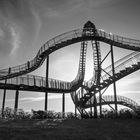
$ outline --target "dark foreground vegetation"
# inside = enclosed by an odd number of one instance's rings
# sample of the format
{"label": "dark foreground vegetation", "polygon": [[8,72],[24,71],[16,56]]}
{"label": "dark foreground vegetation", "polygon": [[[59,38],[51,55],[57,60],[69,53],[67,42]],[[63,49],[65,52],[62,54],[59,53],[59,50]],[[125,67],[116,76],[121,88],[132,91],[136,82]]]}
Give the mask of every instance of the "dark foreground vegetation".
{"label": "dark foreground vegetation", "polygon": [[104,111],[102,117],[96,119],[92,118],[82,119],[80,115],[75,116],[75,114],[71,113],[66,113],[64,119],[62,113],[58,113],[51,111],[46,112],[42,111],[34,111],[33,109],[31,113],[24,112],[23,110],[19,110],[16,112],[9,108],[6,108],[3,115],[0,119],[0,140],[140,140],[140,120],[139,113],[135,113],[129,110],[121,110],[119,113],[118,118],[114,118],[114,113],[111,111]]}

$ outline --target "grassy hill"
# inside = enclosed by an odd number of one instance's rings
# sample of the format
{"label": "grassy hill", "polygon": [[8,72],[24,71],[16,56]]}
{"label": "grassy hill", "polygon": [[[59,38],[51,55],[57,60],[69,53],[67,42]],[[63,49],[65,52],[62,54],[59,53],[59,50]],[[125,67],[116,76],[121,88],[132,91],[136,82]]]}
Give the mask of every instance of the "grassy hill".
{"label": "grassy hill", "polygon": [[138,119],[114,119],[116,120],[110,119],[80,119],[74,120],[70,119],[70,120],[53,119],[47,120],[9,120],[1,119],[0,122],[0,140],[140,140],[140,120]]}

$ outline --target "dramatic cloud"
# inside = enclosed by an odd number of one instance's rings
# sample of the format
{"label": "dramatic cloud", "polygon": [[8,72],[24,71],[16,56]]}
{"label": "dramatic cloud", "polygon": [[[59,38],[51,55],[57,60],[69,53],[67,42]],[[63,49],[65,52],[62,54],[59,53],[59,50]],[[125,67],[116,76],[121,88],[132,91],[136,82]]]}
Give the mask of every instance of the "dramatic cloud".
{"label": "dramatic cloud", "polygon": [[47,22],[48,18],[52,18],[67,17],[68,15],[77,13],[77,11],[84,11],[84,9],[91,9],[99,7],[105,4],[109,4],[112,0],[73,0],[69,1],[63,0],[38,0],[1,0],[0,3],[0,45],[1,53],[6,54],[6,55],[11,54],[13,55],[18,49],[23,49],[20,47],[31,46],[38,37],[43,23],[45,21]]}
{"label": "dramatic cloud", "polygon": [[11,54],[11,55],[15,53],[15,52],[20,46],[20,37],[18,33],[14,30],[15,29],[11,27],[12,43],[13,47],[10,54]]}
{"label": "dramatic cloud", "polygon": [[4,32],[0,27],[0,38],[1,40],[4,36]]}
{"label": "dramatic cloud", "polygon": [[10,53],[11,49],[10,46],[13,46],[11,45],[13,36],[12,37],[11,30],[10,26],[7,21],[7,24],[6,21],[4,21],[1,17],[0,20],[1,18],[0,23],[0,48],[1,52],[0,50],[1,54],[4,53],[5,54],[6,53]]}
{"label": "dramatic cloud", "polygon": [[36,35],[37,36],[41,26],[41,22],[37,14],[34,9],[32,9],[29,2],[25,0],[1,0],[0,3],[0,45],[1,53],[8,55],[9,54],[14,54],[16,50],[17,50],[22,46],[31,46],[28,44],[32,44],[32,42],[36,39]]}

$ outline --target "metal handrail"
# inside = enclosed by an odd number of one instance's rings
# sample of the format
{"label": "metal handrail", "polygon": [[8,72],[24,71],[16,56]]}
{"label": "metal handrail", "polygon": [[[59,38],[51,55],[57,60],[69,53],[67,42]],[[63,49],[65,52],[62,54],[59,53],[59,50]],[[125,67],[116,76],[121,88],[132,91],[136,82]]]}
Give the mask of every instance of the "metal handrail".
{"label": "metal handrail", "polygon": [[[119,60],[118,62],[115,66],[115,73],[118,73],[122,70],[124,70],[129,67],[131,68],[133,64],[137,64],[137,62],[140,62],[140,52],[136,52],[138,53],[133,54],[135,53],[130,54],[128,59],[126,59],[126,56],[124,60],[122,58],[120,62]],[[112,70],[110,66],[110,69],[108,69],[105,71],[109,74],[106,74],[102,75],[102,80],[105,80],[109,78],[109,75],[112,75]]]}
{"label": "metal handrail", "polygon": [[[138,108],[139,106],[139,104],[131,99],[123,96],[117,95],[117,102],[122,105],[126,106],[134,110]],[[105,95],[107,96],[102,96],[102,100],[103,99],[101,103],[102,104],[109,103],[113,102],[111,103],[114,103],[114,96],[110,95]],[[86,109],[86,106],[93,105],[94,103],[94,99],[92,96],[91,100],[86,103],[85,107]],[[97,98],[96,96],[97,104],[97,105],[100,104],[100,100],[99,95]]]}
{"label": "metal handrail", "polygon": [[[136,102],[129,98],[123,96],[117,95],[117,102],[118,104],[126,106],[134,110],[135,112],[139,107],[140,109],[140,105]],[[114,104],[114,96],[112,95],[105,95],[107,96],[102,96],[103,101],[102,99],[100,104],[100,97],[97,96],[96,98],[97,104],[97,106],[101,104],[101,105]],[[84,106],[84,109],[91,107],[95,106],[94,105],[94,98],[93,96],[89,99],[91,100],[88,100]],[[81,96],[82,98],[80,91],[80,90],[75,94],[76,93],[72,93],[76,96],[73,96],[73,101],[77,104],[80,100]]]}
{"label": "metal handrail", "polygon": [[[90,29],[87,29],[88,31],[84,36],[84,37],[82,36],[83,30],[84,29],[76,29],[78,30],[73,30],[69,32],[64,33],[55,37],[52,39],[48,41],[43,45],[42,45],[34,59],[24,64],[12,67],[10,73],[7,72],[9,72],[9,68],[4,69],[0,70],[0,79],[7,79],[6,75],[7,76],[8,74],[8,78],[10,78],[10,74],[12,78],[14,74],[19,75],[25,74],[30,72],[36,69],[42,64],[45,59],[41,57],[42,53],[43,53],[54,47],[56,47],[57,44],[62,44],[60,43],[65,42],[72,39],[80,38],[93,37],[91,36],[98,37],[102,38],[101,42],[102,41],[111,44],[103,39],[108,39],[110,41],[119,43],[123,45],[128,45],[134,48],[135,47],[139,47],[140,49],[140,40],[130,39],[131,38],[122,37],[117,35],[111,34],[109,34],[103,31],[99,30],[97,30],[97,34],[93,34],[91,33],[93,32],[89,32]],[[27,64],[30,64],[30,67],[28,67],[29,65]],[[92,31],[92,29],[90,30]]]}

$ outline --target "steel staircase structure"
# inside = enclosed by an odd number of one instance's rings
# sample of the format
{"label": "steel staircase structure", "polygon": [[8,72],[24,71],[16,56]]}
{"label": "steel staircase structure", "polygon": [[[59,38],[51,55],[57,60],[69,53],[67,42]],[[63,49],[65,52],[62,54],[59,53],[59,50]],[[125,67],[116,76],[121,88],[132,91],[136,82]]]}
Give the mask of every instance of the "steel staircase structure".
{"label": "steel staircase structure", "polygon": [[[139,104],[132,100],[132,99],[124,97],[125,96],[117,96],[117,102],[120,106],[121,105],[125,106],[135,111],[140,108]],[[114,104],[114,96],[110,95],[105,95],[107,96],[102,96],[102,100],[101,104],[104,105],[110,104]],[[86,108],[88,108],[93,107],[94,103],[93,97],[92,100],[88,101],[85,107]],[[98,96],[97,99],[97,104],[95,105],[99,106],[100,105],[100,101]]]}
{"label": "steel staircase structure", "polygon": [[[70,93],[73,101],[80,113],[86,113],[85,109],[90,106],[91,107],[94,103],[89,101],[94,101],[95,95],[100,91],[104,89],[113,83],[130,74],[140,69],[140,40],[131,39],[112,34],[109,34],[103,31],[96,28],[94,24],[88,21],[82,29],[78,29],[59,35],[48,41],[41,47],[36,55],[32,61],[28,61],[24,64],[0,70],[0,89],[21,90],[27,91],[46,92],[46,91],[54,93]],[[39,68],[48,57],[52,53],[64,47],[66,47],[72,44],[79,43],[77,42],[81,42],[81,48],[80,53],[79,66],[77,75],[74,80],[70,82],[54,79],[33,75],[27,74]],[[114,63],[115,73],[116,74],[112,75],[112,66],[109,66],[103,70],[101,66],[102,61],[101,59],[100,42],[103,42],[113,46],[134,51],[136,51],[126,56],[118,61]],[[92,44],[94,65],[93,74],[92,78],[88,81],[84,81],[85,71],[86,56],[88,41],[91,41]],[[46,86],[46,79],[48,83],[48,86]]]}
{"label": "steel staircase structure", "polygon": [[[94,96],[96,93],[112,84],[113,82],[117,81],[126,76],[140,69],[140,52],[134,52],[124,57],[124,59],[122,59],[118,60],[115,64],[115,68],[116,72],[114,77],[110,74],[112,74],[112,71],[111,66],[109,66],[105,69],[107,73],[101,76],[101,80],[100,85],[94,85],[94,89],[92,89],[92,93],[85,90],[85,94],[83,95],[82,96],[81,92],[76,92],[78,93],[74,96],[76,96],[75,98],[77,99],[76,102],[79,106],[80,104],[82,108],[83,109],[86,103],[89,99],[94,98]],[[91,85],[91,80],[89,80],[89,81],[85,83],[85,87],[86,86],[90,87]],[[73,98],[74,100],[74,97]]]}

